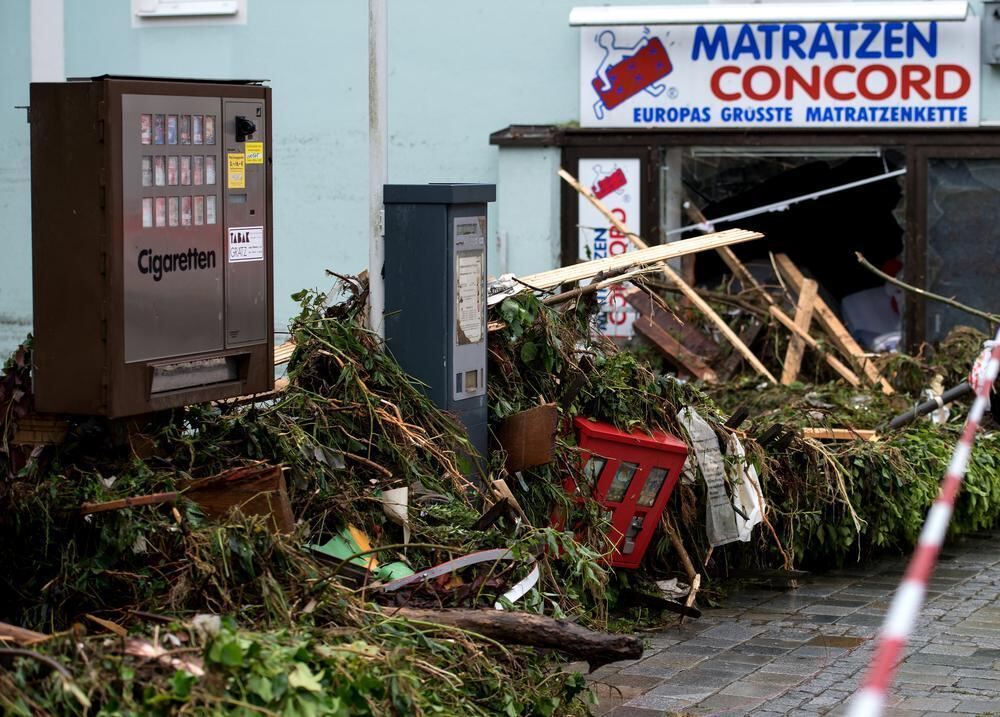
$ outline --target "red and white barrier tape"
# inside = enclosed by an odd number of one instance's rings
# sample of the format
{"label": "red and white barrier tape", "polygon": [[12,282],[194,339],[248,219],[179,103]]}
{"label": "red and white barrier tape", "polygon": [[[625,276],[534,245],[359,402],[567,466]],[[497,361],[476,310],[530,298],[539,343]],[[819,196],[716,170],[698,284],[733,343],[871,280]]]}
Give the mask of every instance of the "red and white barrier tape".
{"label": "red and white barrier tape", "polygon": [[971,408],[961,437],[953,454],[937,498],[928,513],[915,550],[901,584],[894,597],[882,628],[873,661],[862,687],[851,702],[847,717],[878,717],[883,711],[895,670],[921,610],[927,587],[947,532],[957,495],[964,478],[980,421],[989,404],[991,390],[1000,368],[1000,333],[999,331],[984,369],[976,382],[976,398]]}

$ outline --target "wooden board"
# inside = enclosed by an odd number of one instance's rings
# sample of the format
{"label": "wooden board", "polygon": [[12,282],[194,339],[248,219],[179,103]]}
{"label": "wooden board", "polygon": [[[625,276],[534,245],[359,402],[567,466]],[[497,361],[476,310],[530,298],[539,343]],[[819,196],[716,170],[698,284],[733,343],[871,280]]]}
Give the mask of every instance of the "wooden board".
{"label": "wooden board", "polygon": [[33,414],[17,419],[17,426],[12,443],[16,445],[59,445],[64,441],[69,429],[69,420],[63,416],[42,414]]}
{"label": "wooden board", "polygon": [[855,440],[872,441],[879,440],[876,431],[865,429],[833,428],[815,428],[808,427],[800,429],[803,437],[819,440],[826,440],[849,441]]}
{"label": "wooden board", "polygon": [[295,345],[293,341],[289,340],[275,348],[274,355],[274,362],[275,366],[288,363],[295,349]]}
{"label": "wooden board", "polygon": [[[772,383],[777,385],[777,380],[718,314],[666,261],[670,257],[665,254],[657,259],[647,263],[655,263],[668,281],[675,285],[690,302],[713,323],[734,348],[741,353],[754,369]],[[557,174],[588,200],[616,229],[627,237],[639,250],[601,261],[621,261],[637,255],[652,256],[654,251],[669,249],[690,242],[700,242],[715,237],[722,237],[726,232],[672,243],[651,248],[622,222],[586,187],[582,185],[567,170],[561,169]],[[710,247],[724,246],[738,242],[728,241]],[[762,238],[763,234],[752,238]]]}
{"label": "wooden board", "polygon": [[566,283],[572,283],[591,278],[599,273],[616,270],[624,267],[654,264],[696,252],[713,250],[719,247],[756,240],[763,237],[761,233],[738,229],[723,232],[646,248],[611,257],[581,263],[519,278],[524,283],[540,289],[551,289]]}
{"label": "wooden board", "polygon": [[[818,294],[818,283],[811,279],[804,279],[800,292],[795,312],[794,323],[802,333],[808,334],[809,329],[812,319],[815,302]],[[806,343],[799,333],[792,333],[786,352],[781,380],[782,385],[789,385],[797,379],[805,349]]]}
{"label": "wooden board", "polygon": [[[865,356],[863,351],[837,316],[821,297],[817,297],[814,310],[817,318],[829,335],[835,346],[860,369],[873,384],[880,386],[884,394],[890,395],[896,392],[879,373],[876,366]],[[782,275],[796,291],[800,293],[805,277],[785,253],[774,255],[775,263]]]}
{"label": "wooden board", "polygon": [[833,369],[853,386],[860,386],[861,382],[859,377],[837,358],[824,350],[812,336],[798,328],[792,319],[785,314],[776,306],[772,306],[769,313],[795,335],[799,336],[806,344],[821,354],[823,358]]}
{"label": "wooden board", "polygon": [[[743,360],[743,356],[738,352],[734,350],[717,366],[717,373],[721,381],[728,381],[735,375]],[[763,328],[763,324],[761,321],[751,320],[740,333],[740,338],[743,343],[749,347],[753,345]]]}
{"label": "wooden board", "polygon": [[654,345],[660,353],[678,368],[701,380],[711,383],[716,382],[718,378],[715,371],[707,365],[697,356],[689,351],[679,342],[648,317],[640,316],[635,319],[633,326],[638,331]]}
{"label": "wooden board", "polygon": [[638,289],[633,289],[626,293],[624,297],[628,302],[639,314],[648,318],[660,328],[682,344],[688,351],[696,356],[704,363],[712,361],[719,353],[719,346],[710,338],[706,336],[690,324],[680,320],[673,312],[666,308],[657,305],[648,292]]}
{"label": "wooden board", "polygon": [[239,468],[192,482],[186,486],[183,495],[199,504],[206,516],[215,519],[223,518],[236,507],[247,515],[264,515],[269,517],[273,530],[286,533],[294,531],[294,519],[281,466],[264,465]]}

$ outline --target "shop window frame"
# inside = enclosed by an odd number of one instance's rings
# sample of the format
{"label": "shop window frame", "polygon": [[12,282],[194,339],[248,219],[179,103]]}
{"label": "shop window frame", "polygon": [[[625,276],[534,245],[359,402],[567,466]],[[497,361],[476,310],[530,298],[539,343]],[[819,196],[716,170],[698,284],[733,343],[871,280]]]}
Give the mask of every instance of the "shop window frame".
{"label": "shop window frame", "polygon": [[[638,157],[642,162],[643,220],[639,232],[651,245],[660,243],[659,216],[659,179],[662,153],[666,148],[695,146],[796,147],[811,144],[831,146],[895,147],[905,153],[907,171],[904,183],[905,210],[904,261],[904,280],[920,288],[926,288],[927,195],[928,159],[953,158],[978,159],[1000,159],[1000,128],[894,129],[834,130],[830,131],[726,129],[698,130],[623,130],[596,128],[553,128],[547,136],[537,131],[525,139],[503,130],[494,134],[490,141],[496,145],[523,146],[530,144],[561,147],[563,167],[574,173],[581,157]],[[561,252],[563,266],[577,261],[578,208],[576,191],[564,183],[561,190]],[[926,312],[922,301],[908,300],[905,304],[902,323],[905,347],[912,352],[919,349],[926,336]]]}

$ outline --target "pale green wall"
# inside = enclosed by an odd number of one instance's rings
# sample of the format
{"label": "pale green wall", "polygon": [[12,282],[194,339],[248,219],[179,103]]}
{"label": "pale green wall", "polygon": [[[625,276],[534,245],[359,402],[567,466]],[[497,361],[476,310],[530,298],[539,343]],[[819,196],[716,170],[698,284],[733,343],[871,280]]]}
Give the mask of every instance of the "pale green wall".
{"label": "pale green wall", "polygon": [[[303,286],[327,287],[323,269],[357,273],[367,262],[367,0],[249,0],[247,25],[132,28],[130,0],[65,0],[66,72],[69,77],[108,73],[169,76],[267,78],[274,90],[276,322],[282,326],[295,309],[288,296]],[[579,31],[567,25],[569,9],[577,4],[601,4],[594,0],[389,0],[390,88],[390,182],[468,181],[498,182],[498,149],[488,145],[488,134],[511,123],[560,123],[577,119]],[[30,213],[28,183],[28,129],[23,111],[11,108],[27,103],[30,60],[28,16],[29,0],[0,0],[0,228],[0,354],[30,326]],[[523,183],[499,188],[499,199],[509,206],[491,209],[491,260],[494,270],[503,266],[496,252],[497,228],[506,234],[506,268],[533,272],[558,256],[558,180],[544,177],[558,162],[558,153],[550,150],[527,150],[505,163],[504,180]],[[1000,73],[991,68],[983,73],[983,119],[1000,121]],[[652,0],[623,0],[622,4],[663,4]]]}
{"label": "pale green wall", "polygon": [[0,4],[0,366],[9,351],[30,329],[31,298],[30,253],[29,128],[24,109],[14,109],[28,104],[28,85],[30,78],[29,3],[25,0],[2,0]]}
{"label": "pale green wall", "polygon": [[490,265],[493,274],[512,273],[522,276],[547,270],[558,266],[560,258],[560,198],[558,172],[561,160],[561,150],[557,147],[528,148],[504,147],[499,150],[497,189],[497,223],[495,255]]}

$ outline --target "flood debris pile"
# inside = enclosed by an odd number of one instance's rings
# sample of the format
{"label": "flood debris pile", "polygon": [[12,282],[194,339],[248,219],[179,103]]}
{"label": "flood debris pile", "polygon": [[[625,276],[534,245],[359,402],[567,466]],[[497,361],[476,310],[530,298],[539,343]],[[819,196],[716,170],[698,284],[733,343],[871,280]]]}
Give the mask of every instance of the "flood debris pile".
{"label": "flood debris pile", "polygon": [[[657,348],[655,365],[596,332],[597,292],[516,289],[491,309],[488,398],[493,449],[486,464],[478,463],[459,423],[433,406],[364,327],[366,289],[362,280],[341,279],[343,297],[303,292],[285,388],[268,397],[189,407],[145,424],[65,421],[58,441],[24,437],[42,429],[31,409],[29,345],[7,362],[0,390],[0,705],[11,714],[418,714],[584,715],[591,704],[582,675],[558,669],[562,659],[585,659],[591,667],[641,653],[638,639],[606,632],[698,613],[691,587],[729,577],[792,575],[912,545],[957,431],[958,406],[945,424],[917,423],[892,435],[881,432],[888,418],[912,404],[932,377],[958,378],[978,351],[982,336],[960,332],[930,356],[890,358],[867,385],[845,382],[819,352],[802,370],[820,382],[773,385],[735,360],[732,379],[719,381],[719,363],[704,362],[717,379],[696,382]],[[690,459],[638,570],[611,569],[607,563],[616,540],[607,503],[594,499],[594,477],[573,425],[577,418],[603,422],[624,431],[667,432],[689,444]],[[952,529],[959,533],[991,526],[1000,514],[1000,478],[989,434],[975,456]],[[704,293],[720,312],[745,304],[730,320],[761,323],[752,344],[765,363],[778,368],[787,347],[761,298]],[[690,309],[634,272],[625,272],[655,313],[685,319],[679,325],[719,343]],[[853,431],[855,440],[831,440],[815,430]]]}
{"label": "flood debris pile", "polygon": [[[536,565],[541,576],[525,607],[540,615],[578,616],[584,625],[597,625],[579,605],[597,603],[608,574],[597,554],[546,528],[475,529],[483,504],[479,488],[461,472],[469,447],[455,421],[434,408],[362,326],[364,290],[358,291],[348,302],[328,308],[323,295],[303,294],[303,312],[292,325],[296,344],[287,389],[267,402],[192,406],[133,432],[98,420],[73,421],[60,444],[34,448],[18,443],[19,419],[30,413],[29,357],[22,351],[4,369],[0,496],[0,706],[8,714],[575,714],[588,709],[582,676],[554,670],[550,652],[521,646],[506,624],[507,640],[489,638],[490,625],[470,626],[442,608],[477,613],[499,600]],[[496,545],[505,547],[509,557],[446,572],[438,579],[383,593],[375,588],[397,577]],[[262,471],[279,465],[281,481],[259,488],[269,498],[259,510],[242,501],[220,513],[218,502],[232,492],[233,471]],[[384,495],[399,486],[409,488],[407,531],[388,517]],[[560,630],[582,640],[581,655],[599,633],[547,618],[535,631]],[[286,506],[295,518],[290,533],[273,517]],[[338,540],[346,543],[348,561],[332,556]],[[622,637],[617,646],[629,654],[640,643]],[[425,613],[406,620],[397,605]],[[367,555],[355,538],[374,547]]]}
{"label": "flood debris pile", "polygon": [[[755,468],[765,508],[749,542],[737,541],[712,550],[706,530],[707,495],[704,477],[698,469],[677,487],[667,510],[668,529],[661,531],[640,572],[615,576],[632,583],[684,572],[682,558],[673,547],[670,527],[676,528],[697,571],[708,576],[771,574],[776,570],[823,569],[859,560],[878,550],[905,550],[913,546],[959,432],[968,402],[953,404],[947,423],[932,423],[926,418],[898,431],[887,431],[888,420],[920,400],[920,390],[938,377],[957,384],[965,379],[986,335],[961,327],[928,356],[887,355],[876,368],[894,390],[889,395],[879,385],[853,386],[829,374],[823,361],[806,365],[819,376],[820,383],[772,384],[746,369],[728,381],[710,383],[677,380],[675,366],[657,361],[648,348],[624,352],[592,330],[589,336],[581,326],[591,314],[583,303],[555,310],[528,293],[503,302],[498,313],[507,322],[491,349],[491,404],[499,417],[543,400],[557,403],[565,418],[581,415],[628,427],[661,428],[693,441],[687,427],[677,419],[685,408],[694,410],[726,446],[732,435],[740,439],[747,465]],[[997,436],[988,431],[974,457],[951,529],[957,535],[989,528],[1000,516],[1000,472],[996,460]],[[561,481],[581,463],[571,430],[557,437],[556,461],[521,471],[519,498],[534,511],[533,519],[544,520],[554,501],[567,500]],[[776,322],[763,326],[754,345],[763,361],[778,368],[787,344],[776,336],[783,329]],[[645,287],[646,300],[659,302],[661,314],[672,310],[692,332],[702,324],[690,307]],[[593,528],[591,545],[598,551],[607,534],[599,524],[600,506],[573,504],[573,509],[593,511],[579,521]],[[737,487],[738,470],[725,471],[729,496]],[[739,462],[731,451],[722,453],[726,462]]]}

